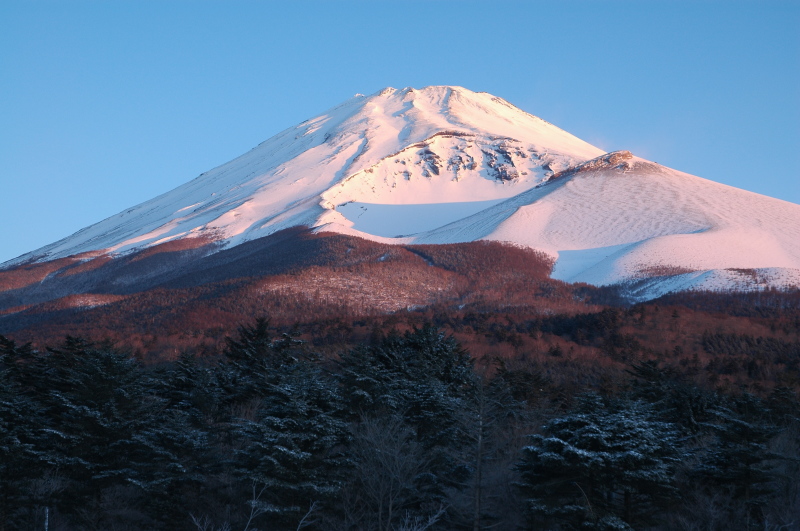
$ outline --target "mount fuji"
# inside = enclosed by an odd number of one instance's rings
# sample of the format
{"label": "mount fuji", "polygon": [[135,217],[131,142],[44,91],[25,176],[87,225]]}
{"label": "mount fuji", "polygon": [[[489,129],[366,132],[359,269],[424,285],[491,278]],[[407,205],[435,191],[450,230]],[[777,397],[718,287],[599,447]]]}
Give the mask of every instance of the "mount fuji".
{"label": "mount fuji", "polygon": [[[800,287],[800,205],[733,188],[649,162],[626,151],[607,153],[493,95],[445,85],[421,88],[385,89],[370,96],[358,95],[313,118],[280,133],[241,156],[173,190],[81,230],[68,237],[0,265],[0,300],[4,290],[16,303],[46,300],[43,284],[31,296],[33,284],[103,268],[116,259],[163,250],[190,252],[207,256],[296,227],[306,227],[317,233],[338,233],[384,244],[411,245],[494,241],[537,250],[552,258],[554,279],[598,285],[621,285],[632,300],[652,299],[668,292],[693,289],[740,290]],[[48,281],[53,298],[78,293],[98,293],[98,284],[87,280],[59,287]]]}

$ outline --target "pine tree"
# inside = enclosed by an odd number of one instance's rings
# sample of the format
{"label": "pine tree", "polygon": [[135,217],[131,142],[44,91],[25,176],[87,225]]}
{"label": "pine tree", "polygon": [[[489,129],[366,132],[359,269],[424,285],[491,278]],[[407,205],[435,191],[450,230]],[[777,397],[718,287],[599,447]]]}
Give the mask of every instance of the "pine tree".
{"label": "pine tree", "polygon": [[544,427],[545,434],[532,436],[533,445],[524,448],[522,461],[518,466],[522,476],[520,487],[526,498],[531,516],[537,524],[557,522],[571,529],[627,529],[651,524],[658,510],[677,496],[673,481],[674,468],[678,459],[676,431],[668,424],[653,420],[652,411],[643,403],[625,402],[615,406],[605,404],[597,395],[583,395],[575,412],[553,420]]}
{"label": "pine tree", "polygon": [[[470,390],[474,384],[472,364],[468,354],[451,338],[429,324],[402,335],[392,333],[376,344],[357,348],[341,355],[339,378],[342,392],[356,421],[361,423],[375,418],[402,419],[403,427],[413,434],[413,440],[405,444],[421,448],[424,454],[425,469],[414,478],[414,496],[406,501],[407,510],[417,516],[427,516],[445,503],[447,489],[463,489],[470,474],[470,467],[463,458],[463,447],[468,443],[463,430],[462,413],[467,408]],[[377,471],[380,476],[391,477],[395,475],[389,470]],[[361,454],[361,460],[382,461],[368,457],[368,452]],[[355,482],[366,483],[363,478]],[[384,451],[376,447],[375,452]]]}
{"label": "pine tree", "polygon": [[40,451],[42,436],[42,420],[40,408],[25,392],[18,380],[19,370],[16,364],[26,362],[33,354],[30,345],[17,346],[15,342],[0,335],[0,531],[26,527],[26,512],[45,500],[35,500],[31,493],[31,483],[41,475],[44,469],[44,464]]}
{"label": "pine tree", "polygon": [[347,463],[342,451],[350,435],[343,417],[341,400],[333,384],[321,375],[319,369],[306,362],[298,362],[277,369],[260,388],[261,398],[253,419],[240,419],[235,432],[243,447],[236,451],[235,462],[237,473],[247,485],[254,485],[260,496],[252,502],[263,520],[273,529],[294,529],[309,507],[315,503],[323,505],[335,498],[342,484],[342,474]]}
{"label": "pine tree", "polygon": [[[83,525],[99,526],[112,525],[106,519],[113,518],[102,506],[104,496],[111,491],[124,491],[132,508],[139,499],[152,499],[164,495],[186,472],[179,454],[188,452],[196,438],[187,423],[173,422],[174,418],[165,414],[164,402],[152,392],[153,385],[137,361],[106,346],[98,346],[77,338],[68,337],[62,346],[36,356],[25,367],[24,380],[34,393],[42,410],[48,438],[41,448],[49,467],[57,469],[69,482],[57,500],[60,511]],[[157,521],[131,508],[123,518],[134,521],[139,526],[154,526]]]}
{"label": "pine tree", "polygon": [[743,529],[763,528],[763,509],[775,487],[776,476],[773,466],[783,457],[769,450],[768,442],[780,432],[780,428],[771,422],[769,409],[755,396],[746,393],[730,400],[727,405],[718,405],[711,411],[716,421],[704,425],[716,435],[716,441],[704,454],[694,473],[705,485],[714,489],[724,489],[735,503],[743,503],[746,508],[747,521]]}

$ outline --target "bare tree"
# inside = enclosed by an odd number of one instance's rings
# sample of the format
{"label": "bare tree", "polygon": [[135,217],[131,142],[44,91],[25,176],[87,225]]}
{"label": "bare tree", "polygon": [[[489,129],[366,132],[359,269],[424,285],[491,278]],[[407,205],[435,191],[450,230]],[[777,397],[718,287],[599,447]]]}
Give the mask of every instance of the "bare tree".
{"label": "bare tree", "polygon": [[526,443],[524,436],[530,428],[529,424],[531,420],[523,409],[521,403],[516,401],[502,385],[493,385],[491,380],[477,377],[466,407],[460,411],[459,420],[463,443],[459,457],[472,472],[468,480],[449,493],[450,509],[448,517],[457,520],[461,526],[477,531],[498,526],[511,528],[518,524],[519,511],[511,510],[510,500],[516,500],[518,496],[512,485],[517,478],[513,468],[518,458],[518,452]]}
{"label": "bare tree", "polygon": [[445,513],[447,509],[443,506],[440,506],[436,512],[426,517],[418,516],[413,516],[407,512],[400,527],[397,528],[397,531],[426,531],[438,522]]}
{"label": "bare tree", "polygon": [[230,531],[230,525],[227,523],[221,524],[223,525],[219,527],[215,526],[212,520],[208,515],[204,515],[201,517],[197,517],[191,514],[190,515],[191,520],[197,531]]}
{"label": "bare tree", "polygon": [[43,527],[45,531],[49,531],[50,523],[50,511],[51,499],[53,495],[64,490],[66,482],[56,471],[51,470],[46,472],[41,478],[34,480],[31,484],[31,494],[33,498],[42,509],[42,513],[44,518]]}
{"label": "bare tree", "polygon": [[316,522],[311,517],[318,507],[318,502],[314,501],[311,505],[309,509],[299,522],[296,531],[299,531],[304,528],[312,525]]}
{"label": "bare tree", "polygon": [[405,511],[418,500],[415,480],[430,469],[430,459],[419,443],[415,441],[412,431],[396,416],[378,419],[362,418],[354,430],[354,438],[351,449],[355,464],[350,484],[343,490],[343,507],[346,523],[383,531],[394,529],[404,514],[409,518],[414,518]]}

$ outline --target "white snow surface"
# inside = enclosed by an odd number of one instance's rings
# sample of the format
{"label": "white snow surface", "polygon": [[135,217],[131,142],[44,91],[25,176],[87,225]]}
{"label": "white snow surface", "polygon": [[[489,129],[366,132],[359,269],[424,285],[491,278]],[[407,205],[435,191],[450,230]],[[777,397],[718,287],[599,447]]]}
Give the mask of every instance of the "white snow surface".
{"label": "white snow surface", "polygon": [[505,241],[542,250],[557,258],[553,277],[594,284],[635,283],[642,299],[676,289],[756,289],[767,286],[800,286],[800,206],[674,171],[623,152],[606,155],[599,149],[497,97],[459,87],[433,86],[420,89],[385,89],[370,96],[358,95],[314,118],[282,132],[243,155],[171,191],[86,228],[66,238],[8,262],[3,267],[91,252],[120,254],[177,239],[202,236],[231,246],[299,224],[394,243],[443,243],[488,240]]}
{"label": "white snow surface", "polygon": [[689,289],[758,289],[770,286],[784,288],[800,286],[800,205],[741,190],[667,168],[620,151],[621,164],[611,164],[595,161],[474,215],[421,235],[415,240],[421,243],[445,243],[480,239],[505,241],[540,249],[557,258],[552,277],[571,282],[584,282],[596,285],[631,283],[655,277],[659,281],[647,283],[647,289],[639,289],[641,298],[652,298],[670,291]]}

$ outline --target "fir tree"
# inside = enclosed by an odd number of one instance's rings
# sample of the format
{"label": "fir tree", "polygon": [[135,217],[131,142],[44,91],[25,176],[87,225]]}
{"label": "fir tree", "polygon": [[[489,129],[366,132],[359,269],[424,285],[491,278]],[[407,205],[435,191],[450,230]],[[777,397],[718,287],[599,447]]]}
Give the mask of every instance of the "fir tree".
{"label": "fir tree", "polygon": [[677,435],[669,424],[653,420],[652,411],[644,404],[635,402],[623,403],[616,407],[607,407],[597,395],[583,395],[575,412],[553,420],[544,427],[545,434],[532,436],[533,445],[524,448],[522,461],[518,466],[522,476],[520,487],[526,497],[530,514],[537,524],[557,522],[571,529],[626,529],[651,524],[658,510],[677,496],[674,484],[674,467],[679,455],[676,449]]}
{"label": "fir tree", "polygon": [[252,503],[261,517],[272,529],[294,529],[309,507],[315,503],[323,505],[335,498],[341,486],[346,461],[342,452],[349,435],[341,410],[341,401],[334,386],[320,374],[319,370],[307,362],[299,362],[277,369],[260,389],[261,398],[253,419],[240,419],[235,431],[243,447],[236,452],[235,463],[237,474],[248,484],[252,484],[260,494]]}
{"label": "fir tree", "polygon": [[714,489],[727,491],[733,503],[743,503],[746,509],[747,522],[743,524],[745,529],[763,528],[763,509],[774,489],[776,478],[774,467],[781,456],[769,450],[768,442],[780,432],[780,428],[771,422],[769,409],[756,396],[746,394],[730,400],[727,405],[717,405],[712,411],[716,421],[704,425],[716,435],[716,440],[704,454],[694,472],[696,478],[701,479],[705,485]]}
{"label": "fir tree", "polygon": [[[408,501],[407,509],[418,516],[428,515],[445,502],[447,489],[463,489],[470,474],[470,467],[463,458],[463,447],[467,444],[462,417],[474,382],[471,359],[452,337],[447,336],[433,326],[428,324],[403,335],[391,333],[377,344],[357,348],[341,356],[339,380],[350,410],[362,420],[376,417],[399,418],[414,437],[413,445],[418,445],[425,453],[425,472],[414,477],[415,493],[414,502]],[[368,452],[361,456],[367,460]],[[392,475],[388,470],[381,474]]]}
{"label": "fir tree", "polygon": [[217,383],[229,406],[241,405],[263,396],[263,384],[269,381],[276,370],[296,363],[305,356],[302,350],[303,342],[295,338],[296,331],[285,333],[278,339],[274,339],[269,329],[269,320],[265,318],[258,318],[254,325],[239,326],[237,338],[226,337],[225,362],[217,372]]}
{"label": "fir tree", "polygon": [[14,342],[0,335],[0,531],[25,527],[26,513],[38,503],[45,503],[49,500],[36,500],[30,495],[32,484],[44,471],[44,461],[41,450],[43,419],[37,403],[32,400],[18,381],[19,371],[18,363],[25,363],[33,354],[30,345],[17,346]]}
{"label": "fir tree", "polygon": [[[49,436],[42,449],[48,464],[69,479],[69,484],[60,494],[58,502],[60,511],[83,525],[98,526],[112,525],[113,521],[106,521],[110,516],[102,507],[104,496],[113,490],[126,489],[132,505],[136,498],[157,498],[170,490],[176,480],[187,474],[177,449],[195,446],[186,440],[195,438],[187,423],[174,423],[174,418],[164,414],[164,402],[152,392],[152,385],[146,374],[135,360],[106,346],[98,346],[69,336],[62,346],[37,356],[26,367],[25,381],[34,389],[42,409]],[[159,517],[154,520],[140,512],[131,510],[124,518],[135,519],[136,525],[154,526]]]}
{"label": "fir tree", "polygon": [[191,420],[191,425],[197,428],[205,429],[209,420],[219,415],[221,395],[211,370],[201,365],[193,354],[183,352],[176,361],[161,375],[157,382],[159,395],[166,400],[166,407],[170,410],[176,410],[186,413]]}
{"label": "fir tree", "polygon": [[262,523],[273,529],[295,529],[312,504],[322,508],[335,497],[342,483],[341,476],[346,466],[343,450],[349,437],[341,398],[333,381],[323,375],[316,356],[306,353],[303,342],[296,338],[296,330],[275,338],[271,335],[267,319],[258,319],[254,325],[240,327],[236,338],[227,338],[224,361],[216,372],[221,402],[227,410],[218,417],[218,441],[235,449],[230,463],[238,482],[236,490],[249,498],[251,523]]}

